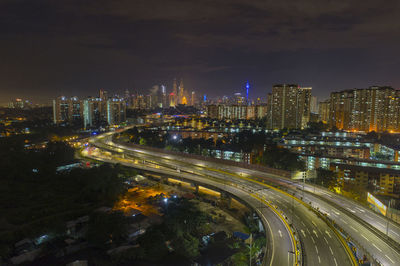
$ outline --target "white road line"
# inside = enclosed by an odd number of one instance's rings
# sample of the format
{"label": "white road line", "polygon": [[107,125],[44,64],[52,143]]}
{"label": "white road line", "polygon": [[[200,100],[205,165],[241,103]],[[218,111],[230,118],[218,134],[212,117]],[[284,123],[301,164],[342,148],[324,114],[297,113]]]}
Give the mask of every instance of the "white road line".
{"label": "white road line", "polygon": [[305,228],[305,225],[303,221],[301,221],[302,224]]}
{"label": "white road line", "polygon": [[314,244],[315,244],[315,241],[313,237],[311,235],[311,238]]}
{"label": "white road line", "polygon": [[330,238],[332,238],[330,234],[326,229],[325,232],[329,237]]}
{"label": "white road line", "polygon": [[395,263],[389,256],[385,254],[385,258],[386,257],[394,264]]}
{"label": "white road line", "polygon": [[390,230],[390,231],[398,236],[400,236],[398,233],[392,230]]}
{"label": "white road line", "polygon": [[324,239],[328,245],[328,242],[326,238],[324,236]]}
{"label": "white road line", "polygon": [[358,232],[358,230],[352,226],[350,226],[351,228],[357,232]]}
{"label": "white road line", "polygon": [[343,223],[348,224],[346,221],[340,218],[340,219]]}
{"label": "white road line", "polygon": [[311,221],[314,226],[317,227],[317,226],[314,221]]}
{"label": "white road line", "polygon": [[362,237],[368,241],[370,240],[362,234],[361,235]]}
{"label": "white road line", "polygon": [[372,243],[374,247],[380,251],[381,252],[383,251],[373,243]]}
{"label": "white road line", "polygon": [[321,263],[321,260],[319,255],[318,258],[319,263]]}
{"label": "white road line", "polygon": [[381,224],[383,223],[378,222],[377,223],[383,227],[385,227],[385,225]]}
{"label": "white road line", "polygon": [[399,257],[400,255],[397,251],[392,248],[391,248]]}
{"label": "white road line", "polygon": [[336,259],[335,257],[334,259],[335,265],[338,266]]}
{"label": "white road line", "polygon": [[333,256],[333,251],[329,245],[329,247],[330,251]]}
{"label": "white road line", "polygon": [[318,249],[316,245],[315,247],[317,255],[318,253]]}

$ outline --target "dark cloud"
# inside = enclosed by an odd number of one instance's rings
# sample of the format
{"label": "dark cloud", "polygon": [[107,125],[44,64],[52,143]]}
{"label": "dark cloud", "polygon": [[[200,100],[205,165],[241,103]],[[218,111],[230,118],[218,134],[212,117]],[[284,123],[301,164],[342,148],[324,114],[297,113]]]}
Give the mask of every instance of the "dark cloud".
{"label": "dark cloud", "polygon": [[400,85],[400,81],[396,72],[400,65],[398,46],[400,42],[399,0],[388,0],[383,3],[371,0],[337,1],[310,0],[306,1],[274,0],[230,0],[197,1],[191,0],[105,0],[93,1],[71,0],[1,0],[0,5],[0,102],[8,101],[12,97],[30,97],[36,99],[47,99],[61,93],[82,95],[93,94],[101,87],[118,90],[129,88],[141,90],[161,82],[170,84],[173,77],[185,77],[185,86],[213,94],[227,94],[239,89],[245,79],[251,79],[254,85],[253,95],[264,95],[274,82],[294,82],[313,87],[316,95],[325,97],[331,90],[380,84]]}

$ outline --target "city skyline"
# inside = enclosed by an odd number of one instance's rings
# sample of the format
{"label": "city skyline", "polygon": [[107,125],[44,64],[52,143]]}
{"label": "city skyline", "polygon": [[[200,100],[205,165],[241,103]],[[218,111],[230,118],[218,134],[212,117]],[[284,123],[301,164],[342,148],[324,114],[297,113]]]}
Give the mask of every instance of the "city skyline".
{"label": "city skyline", "polygon": [[110,2],[102,1],[86,5],[77,1],[53,1],[43,0],[33,2],[4,0],[0,5],[0,17],[3,22],[0,50],[0,102],[6,102],[11,99],[25,97],[41,103],[68,91],[70,95],[85,96],[93,94],[101,88],[109,90],[113,88],[149,88],[154,84],[162,84],[176,76],[185,78],[185,87],[213,96],[225,95],[240,88],[244,80],[248,80],[254,85],[249,97],[263,96],[274,84],[295,83],[313,87],[314,95],[321,99],[328,98],[330,91],[368,87],[374,85],[400,87],[400,81],[396,72],[400,65],[397,46],[400,42],[397,15],[399,7],[398,1],[387,1],[384,6],[374,1],[333,2],[323,5],[316,1],[305,1],[297,3],[283,3],[251,1],[228,3],[224,2],[172,1],[166,3],[155,0],[144,3],[134,3],[127,1]]}

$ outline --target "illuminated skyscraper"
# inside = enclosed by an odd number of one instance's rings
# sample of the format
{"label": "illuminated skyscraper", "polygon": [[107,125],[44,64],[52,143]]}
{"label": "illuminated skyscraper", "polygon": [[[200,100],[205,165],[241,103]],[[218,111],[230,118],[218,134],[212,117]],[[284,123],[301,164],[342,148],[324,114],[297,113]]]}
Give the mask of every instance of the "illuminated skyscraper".
{"label": "illuminated skyscraper", "polygon": [[173,81],[173,85],[172,96],[170,93],[170,97],[171,96],[174,98],[173,101],[170,102],[173,102],[173,105],[170,104],[170,106],[174,106],[173,107],[177,105],[178,103],[178,93],[177,84],[176,77]]}
{"label": "illuminated skyscraper", "polygon": [[67,98],[65,96],[61,96],[54,100],[53,101],[53,120],[55,124],[66,122],[75,122],[79,121],[82,117],[82,103],[77,97]]}
{"label": "illuminated skyscraper", "polygon": [[194,106],[195,106],[196,102],[196,98],[195,91],[192,91],[191,96],[191,105]]}
{"label": "illuminated skyscraper", "polygon": [[168,99],[167,95],[166,86],[164,85],[159,86],[161,87],[161,100],[162,98],[161,102],[162,108],[167,108],[168,106]]}
{"label": "illuminated skyscraper", "polygon": [[187,100],[186,96],[183,96],[181,100],[181,104],[183,105],[187,105]]}
{"label": "illuminated skyscraper", "polygon": [[400,132],[399,121],[400,115],[399,111],[400,92],[390,87],[383,87],[373,86],[366,89],[355,89],[336,92],[332,92],[330,98],[330,110],[329,123],[331,127],[336,127],[339,129],[361,131],[374,131],[378,132],[389,131]]}
{"label": "illuminated skyscraper", "polygon": [[84,100],[83,101],[83,124],[85,129],[95,126],[99,126],[102,121],[105,121],[105,116],[103,113],[102,106],[102,100],[99,98],[88,98]]}
{"label": "illuminated skyscraper", "polygon": [[56,124],[68,121],[70,119],[69,112],[70,114],[69,108],[70,110],[69,98],[68,100],[65,96],[61,96],[54,100],[53,101],[53,120],[55,124]]}
{"label": "illuminated skyscraper", "polygon": [[310,115],[310,108],[311,88],[301,88],[297,85],[291,84],[293,85],[282,84],[284,85],[273,85],[272,92],[268,97],[267,101],[270,107],[268,107],[268,127],[272,129],[293,128],[302,128],[306,126],[309,121]]}
{"label": "illuminated skyscraper", "polygon": [[324,123],[328,123],[329,119],[330,111],[330,100],[326,100],[324,101],[319,103],[318,107],[319,109],[318,111],[319,115],[319,119]]}
{"label": "illuminated skyscraper", "polygon": [[318,101],[316,96],[311,96],[310,107],[310,112],[313,113],[318,114],[319,111],[318,106]]}
{"label": "illuminated skyscraper", "polygon": [[125,102],[121,99],[113,98],[111,98],[107,100],[107,123],[110,125],[114,125],[122,123],[126,121],[126,107]]}
{"label": "illuminated skyscraper", "polygon": [[249,104],[249,92],[250,86],[249,81],[246,81],[245,87],[246,89],[246,103]]}
{"label": "illuminated skyscraper", "polygon": [[106,101],[108,98],[107,90],[106,92],[104,89],[100,89],[99,95],[100,99],[103,99],[101,100]]}
{"label": "illuminated skyscraper", "polygon": [[179,98],[178,103],[180,104],[184,104],[183,102],[185,95],[183,81],[183,79],[181,79],[179,86],[179,96],[178,96]]}
{"label": "illuminated skyscraper", "polygon": [[171,107],[175,107],[176,105],[175,101],[176,97],[176,96],[172,91],[169,95],[169,106]]}

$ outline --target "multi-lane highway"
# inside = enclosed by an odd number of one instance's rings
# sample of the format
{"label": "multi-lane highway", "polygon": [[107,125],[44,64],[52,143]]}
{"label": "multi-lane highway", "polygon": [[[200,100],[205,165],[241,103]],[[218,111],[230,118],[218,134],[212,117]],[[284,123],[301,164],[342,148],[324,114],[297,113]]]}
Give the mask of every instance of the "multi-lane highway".
{"label": "multi-lane highway", "polygon": [[[173,167],[186,172],[200,174],[203,176],[213,177],[239,185],[256,193],[276,207],[286,216],[289,223],[293,223],[301,243],[304,259],[306,265],[352,265],[352,260],[346,247],[339,239],[334,231],[309,208],[297,200],[277,191],[251,181],[233,176],[223,172],[220,170],[225,170],[222,165],[217,166],[220,171],[213,171],[204,166],[210,162],[189,161],[192,159],[184,158],[181,160],[176,160],[175,156],[168,155],[135,147],[135,148],[113,143],[110,136],[105,135],[97,138],[91,142],[100,148],[113,150],[133,159],[137,159],[150,162],[154,162],[158,165]],[[243,175],[248,175],[242,171]],[[299,195],[294,196],[299,197]]]}
{"label": "multi-lane highway", "polygon": [[242,186],[238,186],[229,182],[219,182],[205,177],[184,172],[178,172],[169,168],[157,166],[138,160],[135,164],[135,160],[124,159],[108,156],[98,151],[90,152],[84,151],[83,155],[100,161],[112,163],[119,163],[123,165],[130,166],[134,165],[135,168],[145,170],[151,170],[152,172],[169,176],[179,176],[179,179],[191,180],[199,184],[205,184],[212,187],[229,193],[240,199],[257,211],[258,214],[262,220],[269,240],[267,243],[269,247],[266,251],[265,258],[265,263],[268,265],[295,265],[295,260],[292,251],[295,250],[295,239],[288,224],[281,219],[281,215],[277,209],[273,208],[265,208],[262,199],[252,196],[252,192]]}
{"label": "multi-lane highway", "polygon": [[[387,220],[369,209],[357,203],[343,197],[335,194],[325,189],[306,184],[305,189],[308,193],[303,194],[306,202],[311,202],[314,208],[318,208],[325,213],[350,235],[355,242],[373,257],[378,262],[383,265],[398,265],[400,260],[399,248],[400,236],[399,226],[393,223],[389,223],[389,227],[388,234],[391,240],[389,241],[381,234],[386,233]],[[287,179],[271,174],[245,168],[224,165],[208,161],[201,161],[181,156],[173,155],[146,149],[146,147],[131,147],[124,145],[113,143],[110,136],[103,139],[105,144],[120,148],[126,151],[132,151],[138,154],[146,155],[148,159],[171,165],[180,168],[188,167],[197,173],[201,173],[220,178],[226,178],[234,176],[243,180],[243,176],[249,179],[263,178],[272,182],[287,186],[289,189],[297,187],[301,189],[303,185]]]}

